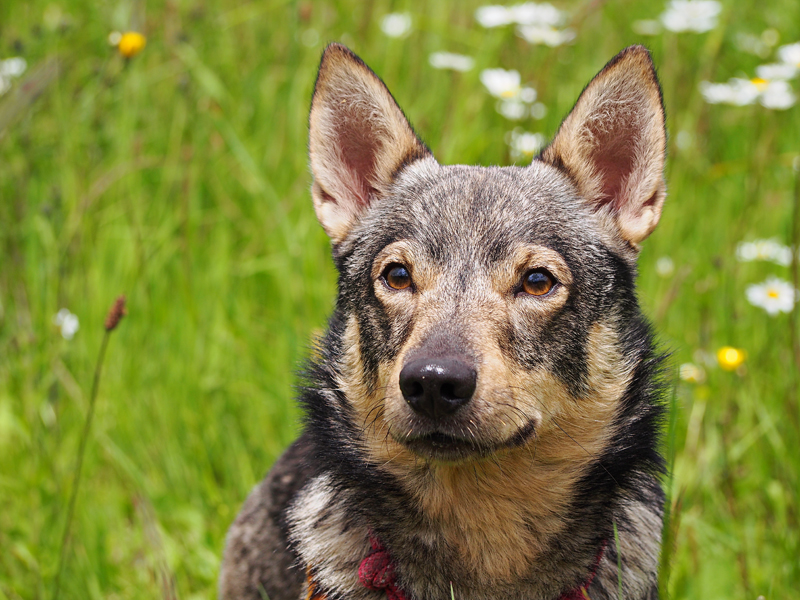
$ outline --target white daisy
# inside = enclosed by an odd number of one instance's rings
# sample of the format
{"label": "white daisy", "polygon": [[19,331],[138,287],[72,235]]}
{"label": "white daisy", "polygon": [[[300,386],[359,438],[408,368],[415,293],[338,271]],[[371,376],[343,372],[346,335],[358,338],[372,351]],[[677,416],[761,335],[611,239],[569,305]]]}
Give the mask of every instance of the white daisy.
{"label": "white daisy", "polygon": [[565,19],[565,15],[551,4],[547,3],[538,4],[534,2],[527,2],[510,7],[510,10],[513,22],[522,25],[535,25],[555,27],[561,25]]}
{"label": "white daisy", "polygon": [[760,239],[749,242],[741,242],[737,245],[736,252],[737,259],[743,262],[748,262],[760,260],[772,262],[782,266],[788,266],[791,264],[792,256],[791,248],[780,243],[775,238],[770,239]]}
{"label": "white daisy", "polygon": [[746,296],[748,301],[755,306],[763,308],[768,314],[773,316],[781,312],[791,312],[800,295],[790,282],[772,276],[762,283],[748,286],[746,290]]}
{"label": "white daisy", "polygon": [[657,20],[648,19],[646,20],[637,20],[632,23],[632,28],[634,32],[640,35],[645,35],[652,36],[660,34],[662,31],[662,24]]}
{"label": "white daisy", "polygon": [[316,29],[312,28],[308,28],[299,35],[301,43],[305,46],[309,48],[314,48],[319,43],[320,39],[319,33]]}
{"label": "white daisy", "polygon": [[674,273],[675,269],[674,261],[670,257],[666,256],[662,256],[656,261],[655,270],[657,274],[661,277],[665,278],[670,276]]}
{"label": "white daisy", "polygon": [[692,363],[684,363],[680,365],[679,373],[682,380],[691,383],[699,384],[704,382],[706,377],[705,370],[701,367]]}
{"label": "white daisy", "polygon": [[25,71],[27,67],[27,63],[25,59],[21,57],[13,57],[5,60],[0,60],[0,76],[8,77],[12,78],[21,76]]}
{"label": "white daisy", "polygon": [[507,99],[501,99],[496,106],[496,110],[504,117],[510,120],[520,120],[526,117],[529,112],[528,106],[524,102],[517,98],[511,98]]}
{"label": "white daisy", "polygon": [[478,8],[475,13],[475,17],[479,24],[486,28],[492,28],[507,25],[513,22],[513,12],[504,6],[494,5],[489,5]]}
{"label": "white daisy", "polygon": [[777,29],[771,28],[767,28],[762,32],[760,37],[764,43],[770,47],[774,47],[778,43],[780,39],[780,33]]}
{"label": "white daisy", "polygon": [[795,66],[796,68],[800,68],[800,41],[792,44],[782,46],[777,50],[779,62]]}
{"label": "white daisy", "polygon": [[718,366],[718,360],[714,353],[702,349],[698,349],[693,352],[693,361],[700,366],[704,365],[709,368]]}
{"label": "white daisy", "polygon": [[521,88],[521,78],[519,72],[515,70],[505,70],[500,68],[483,70],[480,75],[480,79],[491,95],[496,97],[510,99],[519,95]]}
{"label": "white daisy", "polygon": [[676,147],[681,150],[687,150],[693,146],[694,140],[694,136],[690,131],[682,130],[676,134],[675,139]]}
{"label": "white daisy", "polygon": [[11,80],[20,76],[24,73],[27,67],[27,64],[24,58],[18,57],[14,57],[0,61],[0,97],[11,88]]}
{"label": "white daisy", "polygon": [[71,340],[79,328],[79,321],[77,316],[64,307],[57,312],[53,319],[54,324],[58,327],[63,338],[67,340]]}
{"label": "white daisy", "polygon": [[661,17],[661,21],[665,28],[674,32],[684,32],[689,31],[699,33],[709,31],[716,26],[721,7],[720,3],[714,0],[671,0]]}
{"label": "white daisy", "polygon": [[405,37],[411,30],[412,22],[410,13],[391,13],[386,15],[385,15],[381,22],[381,28],[385,35],[395,38]]}
{"label": "white daisy", "polygon": [[521,88],[519,94],[519,98],[524,102],[529,104],[534,103],[537,97],[537,93],[535,89],[531,87],[527,86]]}
{"label": "white daisy", "polygon": [[546,140],[543,134],[523,131],[518,129],[515,129],[507,135],[507,141],[510,147],[511,152],[511,156],[515,161],[523,158],[530,159],[540,151],[544,147]]}
{"label": "white daisy", "polygon": [[570,29],[559,30],[551,26],[545,25],[521,25],[517,27],[517,34],[531,44],[543,44],[552,47],[558,47],[573,40],[576,36],[575,32]]}
{"label": "white daisy", "polygon": [[538,94],[534,88],[527,86],[519,87],[519,73],[515,71],[505,71],[501,69],[492,69],[483,71],[480,78],[491,94],[501,99],[496,105],[496,109],[501,115],[510,120],[520,120],[530,115],[540,119],[547,110],[541,103],[535,103]]}
{"label": "white daisy", "polygon": [[487,28],[491,28],[508,25],[514,23],[520,25],[537,25],[554,27],[562,24],[565,19],[565,14],[549,3],[527,2],[507,7],[498,5],[489,5],[478,8],[475,13],[475,17],[479,24]]}
{"label": "white daisy", "polygon": [[784,80],[772,80],[766,82],[762,89],[758,99],[759,103],[766,108],[776,110],[785,110],[793,106],[796,102],[797,98],[788,82]]}
{"label": "white daisy", "polygon": [[432,67],[439,69],[448,69],[463,72],[471,70],[474,65],[474,59],[468,56],[446,52],[434,52],[429,57],[429,62]]}
{"label": "white daisy", "polygon": [[766,64],[756,67],[756,74],[758,78],[766,80],[785,80],[792,79],[798,75],[799,67],[786,63],[772,63],[770,64]]}
{"label": "white daisy", "polygon": [[766,108],[778,110],[788,109],[796,103],[796,97],[790,86],[786,81],[778,79],[774,80],[768,80],[758,77],[750,80],[739,78],[731,78],[727,84],[717,83],[712,83],[704,81],[700,82],[700,90],[706,102],[713,104],[721,103],[741,106],[753,104],[757,101]]}
{"label": "white daisy", "polygon": [[547,107],[543,103],[539,102],[535,102],[530,108],[530,114],[532,118],[537,119],[542,119],[546,116],[547,112]]}
{"label": "white daisy", "polygon": [[699,85],[701,93],[707,102],[713,104],[717,104],[721,103],[741,106],[755,103],[760,93],[759,88],[751,80],[739,78],[731,78],[728,83],[713,83],[705,81],[701,81]]}

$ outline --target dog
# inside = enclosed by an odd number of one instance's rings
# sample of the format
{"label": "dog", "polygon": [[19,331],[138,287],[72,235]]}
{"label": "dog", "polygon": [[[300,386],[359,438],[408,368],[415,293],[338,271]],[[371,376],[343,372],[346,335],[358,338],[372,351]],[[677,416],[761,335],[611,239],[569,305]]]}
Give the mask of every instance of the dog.
{"label": "dog", "polygon": [[441,166],[417,135],[383,82],[349,48],[333,43],[323,52],[310,112],[310,158],[314,209],[329,238],[340,281],[335,311],[306,368],[299,400],[305,412],[304,431],[250,495],[228,533],[220,578],[220,596],[226,600],[446,600],[656,599],[664,498],[661,481],[665,466],[659,447],[663,417],[663,355],[637,302],[635,282],[640,244],[658,224],[665,196],[666,133],[662,95],[649,52],[639,45],[623,49],[587,85],[550,144],[526,167]]}

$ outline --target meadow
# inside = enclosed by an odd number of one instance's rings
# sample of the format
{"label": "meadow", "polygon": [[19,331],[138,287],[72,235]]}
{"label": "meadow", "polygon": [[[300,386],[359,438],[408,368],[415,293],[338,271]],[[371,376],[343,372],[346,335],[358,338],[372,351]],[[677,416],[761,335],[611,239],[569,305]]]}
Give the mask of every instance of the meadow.
{"label": "meadow", "polygon": [[[661,576],[662,593],[676,599],[790,598],[800,589],[800,342],[799,309],[767,312],[748,290],[774,276],[797,287],[800,189],[800,107],[771,108],[765,91],[774,81],[756,75],[757,66],[776,62],[780,47],[800,41],[800,4],[796,0],[728,1],[707,31],[673,31],[659,20],[666,4],[625,0],[560,2],[563,38],[531,44],[512,23],[485,28],[476,17],[480,2],[217,0],[147,3],[137,0],[0,2],[0,60],[23,57],[25,72],[7,75],[0,100],[0,600],[51,598],[61,568],[60,598],[125,600],[137,598],[213,599],[225,532],[249,491],[298,432],[301,415],[293,402],[296,370],[333,307],[336,279],[327,238],[313,215],[307,159],[307,112],[321,50],[330,40],[348,44],[382,77],[440,163],[524,164],[540,138],[549,139],[587,81],[623,46],[640,42],[650,47],[662,81],[670,135],[667,175],[669,194],[660,226],[644,244],[640,262],[640,300],[670,353],[670,413],[665,450],[670,460],[669,503]],[[517,121],[506,117],[480,77],[484,69],[518,70],[521,84],[537,91]],[[83,434],[107,310],[124,293],[129,313],[111,333],[89,434]],[[751,82],[755,94],[745,106],[708,102],[703,82],[726,82],[734,76]],[[108,42],[111,32],[141,31],[145,47],[129,58]],[[432,67],[429,56],[441,50],[467,56],[475,62],[466,72]],[[62,544],[82,438],[85,453],[68,543]],[[783,94],[800,89],[795,72]],[[741,243],[774,239],[766,249]],[[389,13],[408,14],[393,24],[384,20]]]}

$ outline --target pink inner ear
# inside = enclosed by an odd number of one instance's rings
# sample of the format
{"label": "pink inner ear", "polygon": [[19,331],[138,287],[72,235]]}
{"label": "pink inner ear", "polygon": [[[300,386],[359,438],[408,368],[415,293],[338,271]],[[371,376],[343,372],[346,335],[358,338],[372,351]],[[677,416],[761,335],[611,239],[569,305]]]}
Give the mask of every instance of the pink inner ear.
{"label": "pink inner ear", "polygon": [[368,206],[376,191],[372,183],[375,177],[375,163],[377,154],[380,150],[378,137],[382,132],[376,132],[367,119],[355,111],[348,111],[342,117],[336,131],[336,142],[347,173],[351,189],[359,209]]}
{"label": "pink inner ear", "polygon": [[623,190],[634,168],[637,143],[640,132],[635,125],[635,115],[628,114],[614,115],[619,121],[616,123],[597,120],[588,127],[593,139],[593,148],[589,158],[594,165],[597,173],[601,177],[600,197],[596,199],[598,208],[612,203],[613,209],[620,209],[629,199],[622,196]]}

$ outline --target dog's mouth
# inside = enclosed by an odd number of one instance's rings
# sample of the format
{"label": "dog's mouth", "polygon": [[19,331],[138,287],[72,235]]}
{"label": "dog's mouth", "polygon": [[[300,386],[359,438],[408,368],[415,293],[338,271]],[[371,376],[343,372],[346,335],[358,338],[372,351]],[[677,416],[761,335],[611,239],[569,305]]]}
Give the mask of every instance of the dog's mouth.
{"label": "dog's mouth", "polygon": [[413,452],[423,458],[439,462],[454,463],[476,458],[488,457],[502,450],[508,450],[524,445],[535,433],[537,422],[532,420],[504,441],[496,442],[462,437],[439,431],[409,436],[400,441]]}
{"label": "dog's mouth", "polygon": [[414,453],[424,458],[446,462],[459,462],[471,457],[485,455],[488,448],[471,440],[438,432],[410,437],[404,440],[404,444]]}

